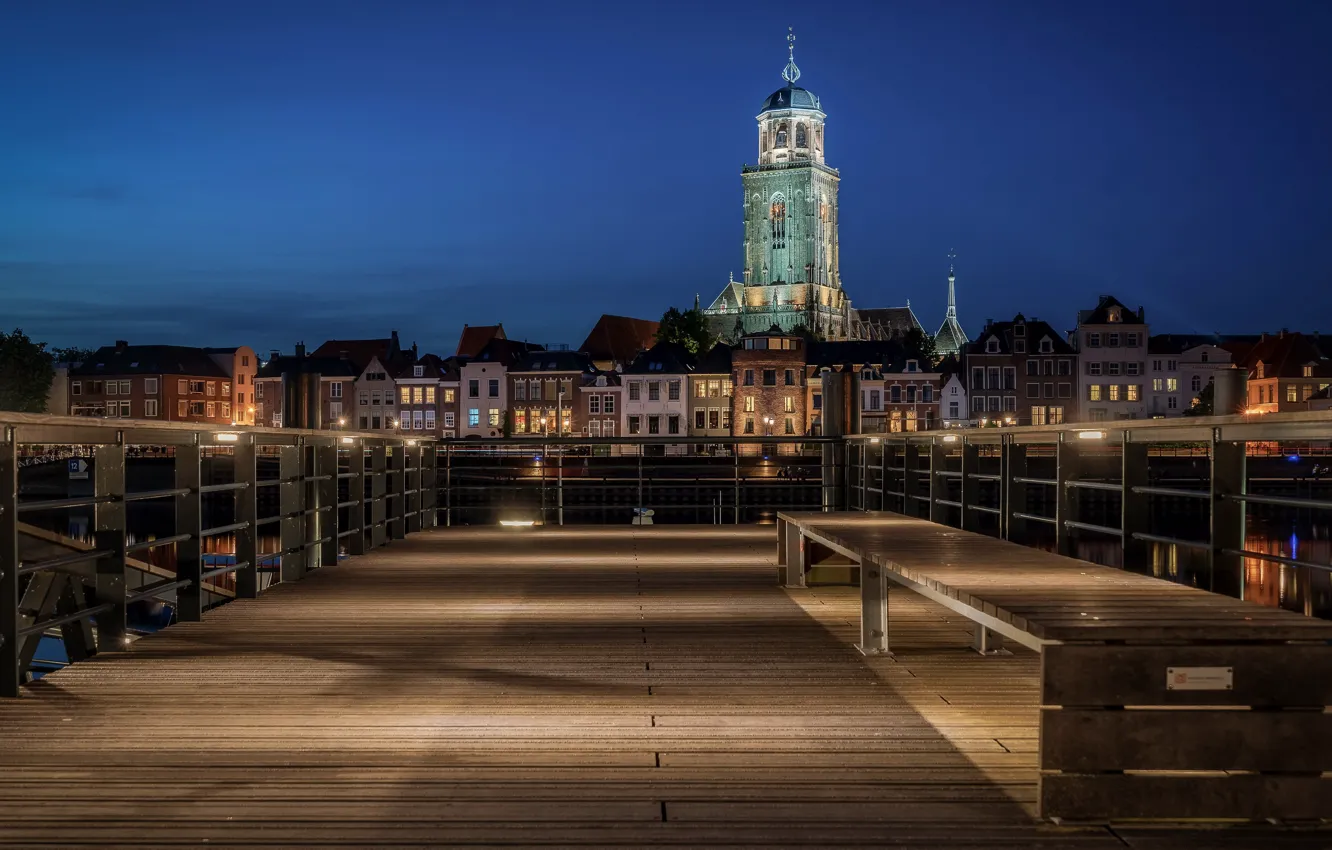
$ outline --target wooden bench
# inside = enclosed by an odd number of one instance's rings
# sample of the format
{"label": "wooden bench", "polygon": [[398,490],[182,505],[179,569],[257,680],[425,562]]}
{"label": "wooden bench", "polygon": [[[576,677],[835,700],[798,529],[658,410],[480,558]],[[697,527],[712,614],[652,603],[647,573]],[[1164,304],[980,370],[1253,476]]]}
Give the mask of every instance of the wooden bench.
{"label": "wooden bench", "polygon": [[832,553],[859,565],[862,611],[860,650],[867,655],[888,655],[888,581],[903,585],[976,622],[976,649],[994,653],[1004,638],[1041,653],[1039,755],[1041,816],[1057,820],[1192,819],[1299,820],[1332,819],[1332,743],[1332,622],[1314,619],[892,513],[801,513],[778,513],[779,579],[791,588],[803,587],[810,568]]}

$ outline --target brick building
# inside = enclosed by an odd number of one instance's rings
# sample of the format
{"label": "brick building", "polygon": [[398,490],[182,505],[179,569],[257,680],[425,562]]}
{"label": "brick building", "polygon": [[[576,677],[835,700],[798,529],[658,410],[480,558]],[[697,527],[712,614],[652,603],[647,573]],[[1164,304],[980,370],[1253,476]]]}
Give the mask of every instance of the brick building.
{"label": "brick building", "polygon": [[593,372],[590,358],[584,353],[568,351],[538,351],[525,354],[510,366],[507,373],[509,407],[508,412],[509,433],[516,437],[534,434],[572,436],[586,433],[588,425],[587,410],[580,391],[585,381]]}
{"label": "brick building", "polygon": [[807,434],[806,395],[806,343],[802,337],[783,333],[774,325],[768,332],[743,335],[732,355],[732,431],[735,436],[783,436]]}
{"label": "brick building", "polygon": [[1251,347],[1241,365],[1248,373],[1247,412],[1258,413],[1288,412],[1312,409],[1310,402],[1332,384],[1332,364],[1318,338],[1282,330],[1279,334],[1265,335]]}
{"label": "brick building", "polygon": [[389,363],[388,368],[396,388],[396,419],[398,430],[406,435],[443,436],[445,418],[442,413],[449,408],[456,410],[456,391],[449,393],[455,397],[446,401],[441,385],[447,372],[447,367],[442,359],[433,354],[419,355],[414,345],[411,350]]}
{"label": "brick building", "polygon": [[1028,319],[1019,313],[1010,321],[988,323],[977,339],[966,347],[966,391],[971,407],[970,421],[979,423],[986,421],[1025,425],[1058,424],[1075,420],[1076,413],[1077,353],[1048,323],[1035,319]]}
{"label": "brick building", "polygon": [[725,437],[731,434],[731,404],[733,392],[732,359],[732,347],[720,342],[701,358],[688,378],[688,403],[687,418],[690,436]]}
{"label": "brick building", "polygon": [[229,426],[233,424],[234,400],[231,375],[204,348],[158,345],[130,345],[125,341],[117,341],[115,345],[101,347],[87,360],[72,367],[69,372],[69,413],[73,415],[205,423]]}
{"label": "brick building", "polygon": [[[526,355],[542,350],[538,346],[493,335],[473,357],[459,356],[457,360],[459,375],[459,406],[458,437],[503,437],[506,427],[505,420],[508,409],[508,388],[507,373],[510,367]],[[465,328],[460,343],[460,351],[470,336],[478,336],[476,328]]]}
{"label": "brick building", "polygon": [[597,371],[584,375],[582,384],[578,389],[577,404],[579,411],[575,416],[585,422],[584,431],[588,437],[615,437],[621,433],[621,412],[623,408],[623,388],[620,374],[612,371]]}
{"label": "brick building", "polygon": [[237,425],[256,425],[256,407],[254,382],[259,366],[258,359],[253,349],[247,346],[210,348],[203,349],[231,378],[231,407],[233,422]]}
{"label": "brick building", "polygon": [[283,378],[284,374],[314,374],[319,376],[319,393],[320,427],[326,429],[339,428],[338,419],[344,419],[355,398],[355,384],[361,372],[349,358],[340,356],[317,356],[307,353],[304,344],[296,344],[293,355],[283,355],[276,351],[271,352],[269,359],[261,365],[255,378],[256,406],[256,424],[272,427],[283,427],[285,420]]}

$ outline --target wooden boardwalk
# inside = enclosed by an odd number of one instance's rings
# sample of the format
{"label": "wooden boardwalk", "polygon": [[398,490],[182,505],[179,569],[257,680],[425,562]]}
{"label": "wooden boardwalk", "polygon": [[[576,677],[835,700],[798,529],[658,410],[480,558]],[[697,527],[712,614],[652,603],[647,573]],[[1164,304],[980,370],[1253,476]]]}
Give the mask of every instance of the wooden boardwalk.
{"label": "wooden boardwalk", "polygon": [[776,586],[774,529],[658,528],[545,531],[458,529],[422,533],[373,553],[138,641],[130,651],[75,665],[30,687],[23,699],[0,703],[0,846],[331,846],[411,845],[1032,847],[1053,848],[1329,847],[1332,832],[1248,828],[1060,827],[1034,822],[1037,662],[1032,653],[985,659],[969,652],[970,623],[911,593],[893,592],[892,659],[863,659],[856,651],[859,594],[851,588],[780,589]]}

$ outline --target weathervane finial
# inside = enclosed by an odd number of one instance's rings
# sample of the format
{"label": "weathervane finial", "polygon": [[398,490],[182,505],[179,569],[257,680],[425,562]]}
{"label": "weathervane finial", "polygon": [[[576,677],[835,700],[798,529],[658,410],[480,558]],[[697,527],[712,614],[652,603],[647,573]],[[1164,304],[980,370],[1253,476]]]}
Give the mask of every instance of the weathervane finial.
{"label": "weathervane finial", "polygon": [[950,261],[950,265],[949,274],[952,275],[954,274],[954,262],[956,257],[956,253],[955,249],[949,251],[948,257]]}
{"label": "weathervane finial", "polygon": [[782,77],[790,84],[794,84],[800,77],[801,73],[794,61],[794,51],[795,37],[793,31],[793,27],[788,27],[788,62],[782,73]]}

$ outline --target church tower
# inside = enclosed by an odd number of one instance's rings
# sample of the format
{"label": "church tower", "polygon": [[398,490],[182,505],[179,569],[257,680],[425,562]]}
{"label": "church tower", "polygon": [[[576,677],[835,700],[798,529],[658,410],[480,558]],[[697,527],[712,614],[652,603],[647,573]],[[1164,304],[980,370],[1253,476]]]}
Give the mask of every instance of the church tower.
{"label": "church tower", "polygon": [[[955,291],[955,272],[951,261],[948,277],[948,293],[945,319],[934,337],[936,352],[939,357],[954,356],[960,355],[962,349],[969,341],[957,318]],[[950,253],[950,262],[956,254]]]}
{"label": "church tower", "polygon": [[786,331],[801,325],[829,339],[847,339],[853,314],[840,282],[838,249],[838,171],[825,162],[825,115],[818,96],[796,84],[802,74],[794,61],[794,34],[788,33],[788,61],[781,75],[786,84],[766,98],[758,115],[758,162],[742,169],[744,224],[744,278],[732,281],[707,311],[718,330],[730,338],[738,332],[767,331],[773,324]]}

